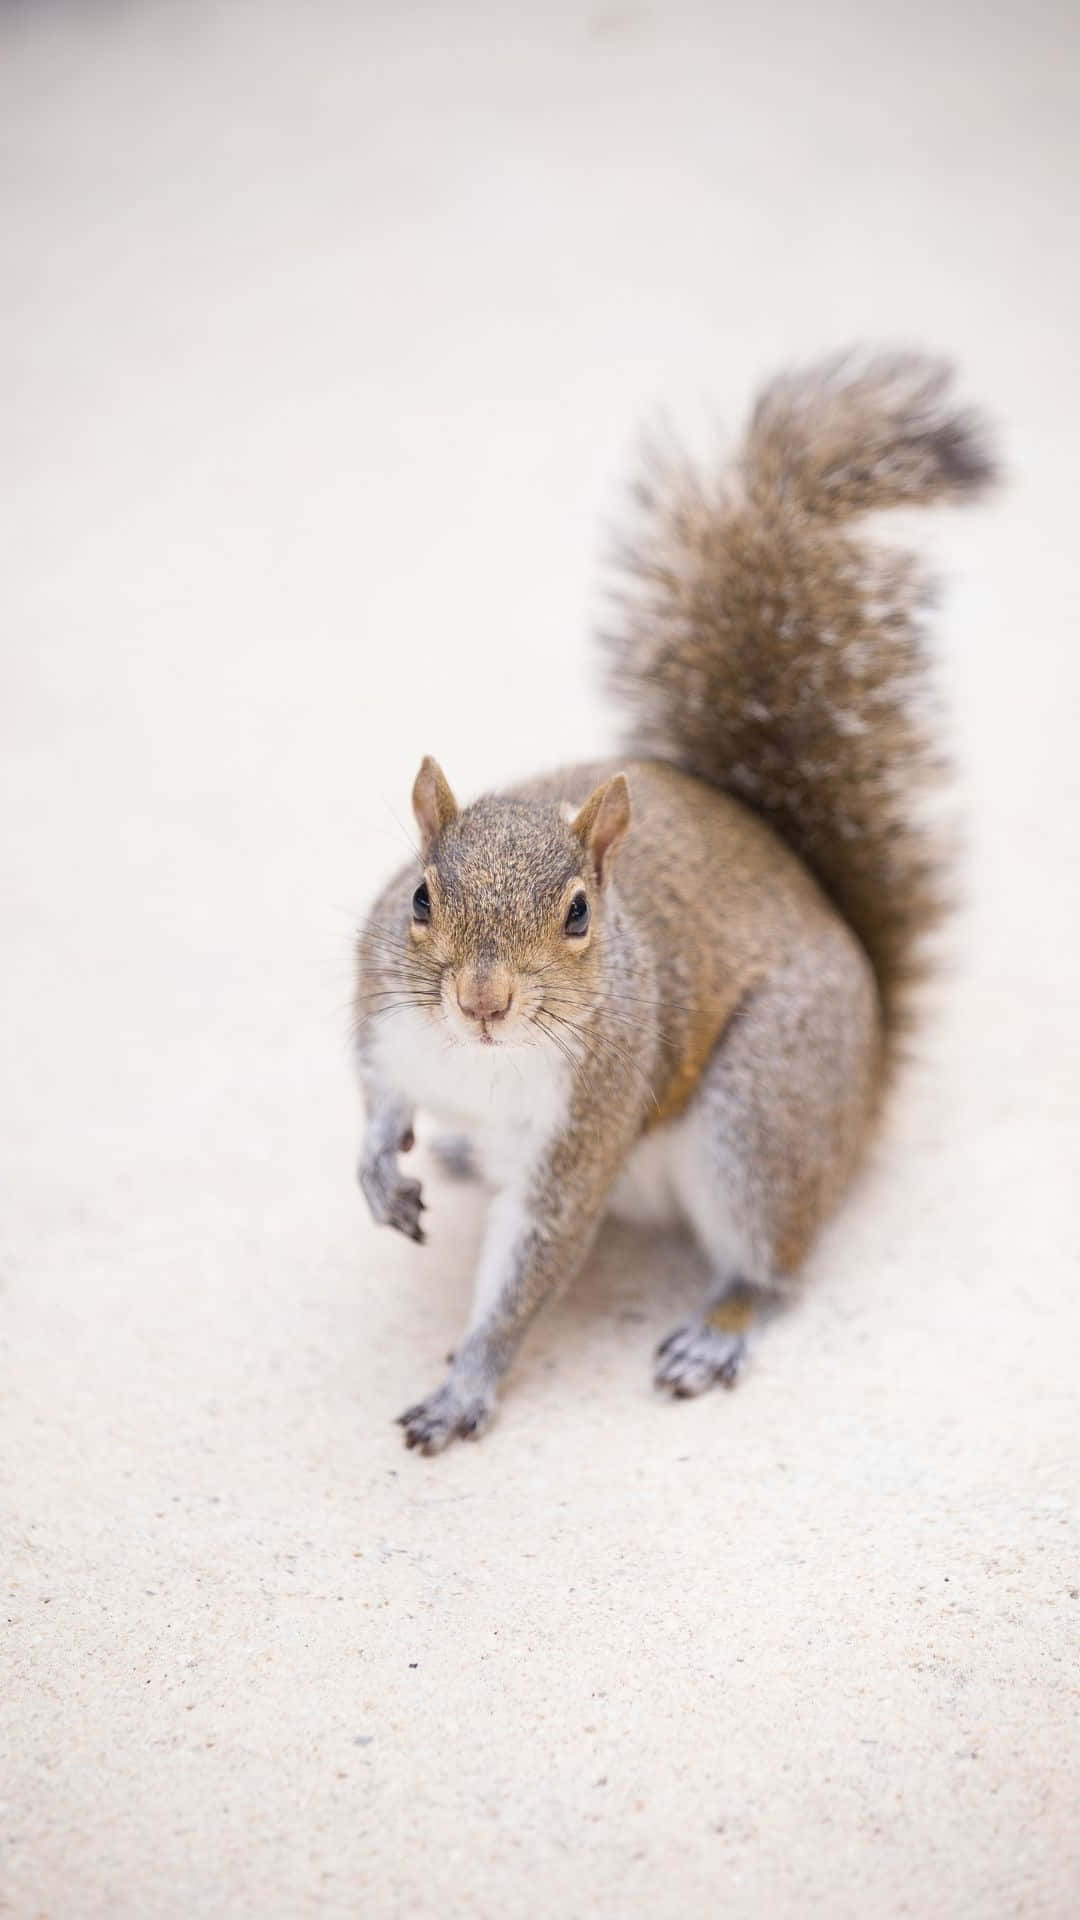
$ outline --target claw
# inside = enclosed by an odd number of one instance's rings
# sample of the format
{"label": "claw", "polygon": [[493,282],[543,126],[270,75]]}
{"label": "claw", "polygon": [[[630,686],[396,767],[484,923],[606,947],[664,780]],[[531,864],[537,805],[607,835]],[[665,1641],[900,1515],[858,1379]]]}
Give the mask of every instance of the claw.
{"label": "claw", "polygon": [[677,1399],[695,1397],[715,1383],[730,1389],[735,1385],[747,1352],[746,1338],[741,1332],[725,1331],[705,1323],[696,1323],[676,1329],[657,1347],[654,1374],[655,1385],[668,1391]]}
{"label": "claw", "polygon": [[490,1389],[471,1387],[452,1378],[425,1401],[409,1407],[396,1421],[405,1429],[405,1444],[410,1449],[419,1448],[425,1455],[439,1452],[456,1436],[476,1440],[485,1431],[494,1410],[494,1398]]}
{"label": "claw", "polygon": [[390,1225],[418,1243],[423,1244],[424,1238],[419,1217],[426,1208],[419,1181],[400,1179],[395,1159],[378,1158],[362,1164],[359,1170],[360,1182],[373,1217],[377,1223]]}

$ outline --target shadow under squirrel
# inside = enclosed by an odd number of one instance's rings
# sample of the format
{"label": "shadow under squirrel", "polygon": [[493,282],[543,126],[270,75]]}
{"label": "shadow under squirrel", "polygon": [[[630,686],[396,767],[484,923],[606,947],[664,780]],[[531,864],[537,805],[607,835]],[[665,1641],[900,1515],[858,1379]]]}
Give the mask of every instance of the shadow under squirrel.
{"label": "shadow under squirrel", "polygon": [[470,1321],[442,1386],[401,1416],[407,1443],[429,1453],[488,1427],[503,1377],[534,1314],[581,1269],[604,1214],[690,1224],[712,1275],[701,1315],[660,1344],[654,1378],[676,1396],[736,1380],[758,1298],[787,1288],[866,1145],[925,960],[925,937],[945,912],[944,857],[919,808],[941,765],[929,724],[922,616],[930,595],[914,559],[852,536],[851,523],[873,509],[976,497],[995,477],[978,419],[947,407],[948,367],[916,355],[842,358],[774,381],[757,399],[739,456],[714,487],[681,461],[653,462],[637,493],[643,526],[625,552],[620,631],[608,639],[611,686],[633,721],[624,756],[561,770],[460,808],[438,763],[426,757],[412,791],[422,858],[382,892],[359,939],[355,1030],[367,1118],[359,1177],[374,1218],[422,1241],[420,1186],[399,1172],[418,1105],[459,1129],[444,1156],[457,1169],[476,1163],[494,1188]]}

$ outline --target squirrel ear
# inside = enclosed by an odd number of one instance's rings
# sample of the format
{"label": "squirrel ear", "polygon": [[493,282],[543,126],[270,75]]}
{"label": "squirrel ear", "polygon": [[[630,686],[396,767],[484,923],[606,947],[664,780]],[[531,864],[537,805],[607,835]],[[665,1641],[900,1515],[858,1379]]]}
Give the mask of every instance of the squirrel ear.
{"label": "squirrel ear", "polygon": [[590,854],[597,878],[602,883],[607,876],[607,867],[629,827],[631,816],[630,794],[626,775],[620,772],[594,790],[572,823],[572,830]]}
{"label": "squirrel ear", "polygon": [[413,810],[421,835],[423,853],[425,858],[439,832],[457,818],[459,810],[451,789],[441,768],[431,756],[425,756],[415,780],[412,795]]}

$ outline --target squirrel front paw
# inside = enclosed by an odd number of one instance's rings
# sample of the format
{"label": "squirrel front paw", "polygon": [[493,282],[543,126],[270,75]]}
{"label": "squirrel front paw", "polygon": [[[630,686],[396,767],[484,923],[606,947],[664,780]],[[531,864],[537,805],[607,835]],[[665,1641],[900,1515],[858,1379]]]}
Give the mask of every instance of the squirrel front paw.
{"label": "squirrel front paw", "polygon": [[395,1156],[380,1156],[372,1160],[360,1162],[358,1179],[373,1218],[377,1223],[392,1226],[419,1244],[423,1244],[425,1239],[420,1217],[425,1208],[420,1182],[401,1178]]}
{"label": "squirrel front paw", "polygon": [[440,1452],[457,1436],[477,1440],[490,1424],[495,1410],[495,1396],[493,1388],[457,1381],[451,1376],[436,1392],[398,1416],[398,1424],[403,1426],[406,1446],[430,1455]]}

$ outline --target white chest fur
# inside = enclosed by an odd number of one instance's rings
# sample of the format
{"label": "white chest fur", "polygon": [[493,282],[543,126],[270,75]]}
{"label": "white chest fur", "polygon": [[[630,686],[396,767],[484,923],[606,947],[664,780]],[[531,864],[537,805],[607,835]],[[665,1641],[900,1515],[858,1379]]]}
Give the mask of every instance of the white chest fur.
{"label": "white chest fur", "polygon": [[660,1127],[636,1144],[614,1186],[610,1198],[610,1210],[619,1218],[633,1225],[646,1227],[667,1227],[683,1216],[677,1190],[678,1158],[680,1133],[677,1125],[668,1124]]}
{"label": "white chest fur", "polygon": [[514,1174],[534,1161],[543,1143],[564,1129],[568,1114],[571,1068],[557,1050],[539,1040],[536,1045],[486,1046],[452,1040],[419,1009],[408,1008],[378,1023],[370,1055],[377,1074],[409,1100],[447,1126],[465,1131],[473,1142],[484,1172],[499,1185],[514,1178]]}

